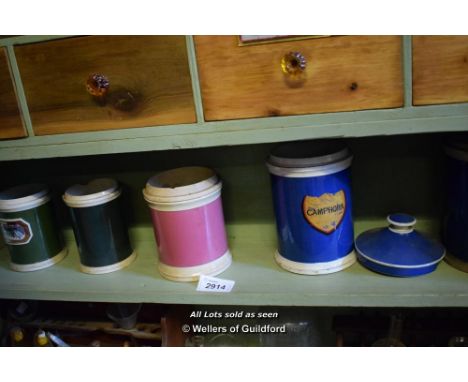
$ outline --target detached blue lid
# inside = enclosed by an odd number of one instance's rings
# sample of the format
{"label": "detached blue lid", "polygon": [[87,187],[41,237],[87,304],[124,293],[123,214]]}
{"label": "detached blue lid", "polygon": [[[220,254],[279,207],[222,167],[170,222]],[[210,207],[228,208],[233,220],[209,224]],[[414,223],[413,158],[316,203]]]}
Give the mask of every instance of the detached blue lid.
{"label": "detached blue lid", "polygon": [[[375,229],[364,232],[356,239],[355,246],[362,264],[370,268],[379,272],[397,276],[410,276],[431,272],[443,258],[445,254],[445,250],[442,245],[415,230],[416,219],[411,215],[400,213],[392,214],[387,217],[388,227]],[[401,269],[405,269],[406,274],[401,274]],[[416,271],[411,275],[411,270]]]}

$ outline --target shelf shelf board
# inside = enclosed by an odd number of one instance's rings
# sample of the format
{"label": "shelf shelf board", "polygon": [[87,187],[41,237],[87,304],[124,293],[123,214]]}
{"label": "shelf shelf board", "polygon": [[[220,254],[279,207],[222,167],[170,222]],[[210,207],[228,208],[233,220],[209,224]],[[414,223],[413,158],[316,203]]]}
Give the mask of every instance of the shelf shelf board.
{"label": "shelf shelf board", "polygon": [[155,126],[83,133],[61,134],[46,136],[32,136],[25,138],[6,141],[0,141],[0,161],[91,155],[184,149],[268,143],[297,140],[343,137],[347,138],[389,135],[468,131],[468,104],[455,104],[449,105],[408,107],[384,110],[374,110],[295,116],[290,116],[207,122],[167,126]]}
{"label": "shelf shelf board", "polygon": [[[365,269],[358,263],[343,271],[333,274],[317,276],[307,276],[292,274],[278,267],[273,258],[276,242],[275,230],[273,224],[238,224],[228,226],[229,243],[234,260],[232,266],[218,277],[235,280],[236,284],[231,294],[196,292],[196,283],[181,283],[165,280],[158,274],[156,248],[150,227],[132,229],[131,234],[138,256],[135,262],[126,269],[103,275],[89,275],[80,273],[77,249],[71,241],[71,232],[67,233],[70,254],[60,263],[48,269],[29,273],[19,273],[8,269],[8,257],[6,249],[0,250],[0,298],[76,301],[168,303],[172,304],[312,306],[399,307],[468,307],[468,274],[459,271],[442,262],[436,271],[428,275],[411,278],[395,278],[377,274]],[[355,223],[357,232],[381,225],[382,221],[366,220]],[[417,226],[424,231],[434,231],[436,226],[433,221],[420,221]]]}

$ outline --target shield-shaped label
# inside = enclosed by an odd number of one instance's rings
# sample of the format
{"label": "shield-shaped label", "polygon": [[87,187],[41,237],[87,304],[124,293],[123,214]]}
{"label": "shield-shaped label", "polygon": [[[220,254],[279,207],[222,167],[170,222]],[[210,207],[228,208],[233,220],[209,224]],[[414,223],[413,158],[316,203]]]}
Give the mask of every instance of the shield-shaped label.
{"label": "shield-shaped label", "polygon": [[318,197],[308,196],[304,196],[302,208],[304,216],[309,223],[316,229],[326,234],[329,234],[337,229],[343,219],[346,208],[346,200],[344,191],[340,190],[334,194],[329,193],[325,193]]}
{"label": "shield-shaped label", "polygon": [[23,219],[19,218],[17,219],[0,219],[0,227],[6,244],[13,245],[22,245],[27,244],[32,240],[33,235],[30,224]]}

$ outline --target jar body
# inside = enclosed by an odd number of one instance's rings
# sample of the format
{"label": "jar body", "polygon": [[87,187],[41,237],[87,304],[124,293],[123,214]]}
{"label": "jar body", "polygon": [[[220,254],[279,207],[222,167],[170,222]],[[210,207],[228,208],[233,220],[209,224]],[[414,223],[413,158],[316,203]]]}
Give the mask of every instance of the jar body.
{"label": "jar body", "polygon": [[279,264],[284,268],[295,273],[308,274],[318,274],[335,272],[345,268],[354,263],[356,259],[353,249],[354,237],[352,215],[350,176],[349,167],[343,170],[327,175],[295,177],[282,176],[271,174],[272,190],[278,238],[278,252],[276,258]]}
{"label": "jar body", "polygon": [[468,159],[464,161],[461,156],[457,158],[447,154],[445,166],[446,172],[446,206],[443,227],[443,234],[444,244],[447,250],[446,261],[455,267],[463,271],[468,272],[468,237],[466,233],[468,232]]}
{"label": "jar body", "polygon": [[135,256],[129,239],[127,226],[122,216],[119,197],[106,203],[89,207],[70,207],[73,229],[80,257],[81,270],[86,273],[96,274],[112,272],[122,268],[129,264]]}
{"label": "jar body", "polygon": [[166,278],[175,281],[196,281],[201,275],[212,276],[219,274],[230,266],[232,259],[228,246],[221,197],[222,184],[213,170],[203,167],[183,167],[157,174],[148,180],[143,194],[149,206],[158,249],[159,261],[158,267],[161,275]]}
{"label": "jar body", "polygon": [[0,212],[0,225],[5,243],[9,251],[11,260],[10,265],[13,270],[20,271],[32,271],[46,268],[53,265],[63,259],[66,255],[66,249],[59,231],[50,200],[40,205],[26,210],[18,211]]}

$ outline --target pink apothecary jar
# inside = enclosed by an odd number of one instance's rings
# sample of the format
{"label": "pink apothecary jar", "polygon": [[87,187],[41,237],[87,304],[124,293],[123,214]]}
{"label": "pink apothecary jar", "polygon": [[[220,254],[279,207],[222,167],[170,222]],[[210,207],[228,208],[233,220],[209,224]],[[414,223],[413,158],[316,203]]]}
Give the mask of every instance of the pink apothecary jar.
{"label": "pink apothecary jar", "polygon": [[197,281],[200,275],[216,275],[224,271],[230,266],[232,259],[227,242],[221,199],[221,192],[222,184],[215,172],[209,168],[201,167],[183,167],[159,173],[149,179],[143,191],[144,198],[149,204],[159,255],[159,270],[162,276],[168,279],[176,281]]}

